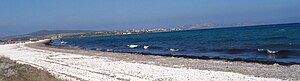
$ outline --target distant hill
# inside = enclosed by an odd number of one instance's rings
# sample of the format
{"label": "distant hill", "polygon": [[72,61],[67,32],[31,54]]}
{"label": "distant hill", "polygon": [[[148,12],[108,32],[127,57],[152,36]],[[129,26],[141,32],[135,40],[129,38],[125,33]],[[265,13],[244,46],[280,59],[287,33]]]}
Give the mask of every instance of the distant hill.
{"label": "distant hill", "polygon": [[40,36],[51,35],[55,34],[68,33],[84,33],[93,32],[95,31],[85,30],[41,30],[39,31],[27,34],[24,35],[35,36]]}
{"label": "distant hill", "polygon": [[9,39],[22,38],[27,39],[25,38],[37,37],[41,37],[49,35],[60,34],[64,34],[69,33],[73,34],[80,33],[85,33],[94,32],[96,31],[86,30],[39,30],[41,31],[37,31],[32,33],[21,35],[11,36],[5,37],[1,37],[1,39]]}

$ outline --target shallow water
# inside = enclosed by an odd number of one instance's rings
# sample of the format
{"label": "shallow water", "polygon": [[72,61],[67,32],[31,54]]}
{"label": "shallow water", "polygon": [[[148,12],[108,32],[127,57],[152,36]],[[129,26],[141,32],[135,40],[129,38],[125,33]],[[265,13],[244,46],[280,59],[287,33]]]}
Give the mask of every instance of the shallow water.
{"label": "shallow water", "polygon": [[[200,56],[217,57],[230,59],[239,58],[247,60],[269,61],[280,62],[287,62],[285,63],[293,62],[300,63],[300,24],[282,24],[280,25],[273,25],[255,26],[239,27],[229,28],[207,29],[198,30],[180,31],[175,32],[153,33],[143,34],[125,35],[103,36],[92,37],[72,38],[66,38],[55,40],[53,40],[51,44],[55,46],[74,47],[78,47],[84,49],[106,51],[133,52],[145,53],[154,54],[168,54],[177,55]],[[149,46],[146,50],[144,46]]]}

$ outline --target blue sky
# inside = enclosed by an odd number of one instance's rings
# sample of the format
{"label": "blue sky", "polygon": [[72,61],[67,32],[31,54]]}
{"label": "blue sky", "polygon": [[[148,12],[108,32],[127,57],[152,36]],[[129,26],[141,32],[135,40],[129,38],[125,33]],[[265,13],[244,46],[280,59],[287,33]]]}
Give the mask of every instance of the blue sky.
{"label": "blue sky", "polygon": [[112,30],[135,29],[150,28],[173,27],[190,24],[206,22],[219,23],[225,24],[245,22],[264,23],[277,23],[296,22],[300,22],[300,0],[0,0],[0,37],[27,33],[39,30],[63,30],[61,29],[70,30]]}

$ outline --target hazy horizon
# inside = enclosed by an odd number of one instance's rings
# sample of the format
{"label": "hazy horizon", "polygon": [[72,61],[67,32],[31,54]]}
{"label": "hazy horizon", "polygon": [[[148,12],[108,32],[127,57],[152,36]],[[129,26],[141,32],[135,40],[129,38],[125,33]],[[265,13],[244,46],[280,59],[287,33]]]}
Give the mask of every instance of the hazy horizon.
{"label": "hazy horizon", "polygon": [[260,24],[277,23],[295,23],[300,22],[300,6],[300,0],[252,0],[244,1],[228,0],[224,1],[216,0],[188,0],[190,1],[182,0],[153,0],[149,1],[131,0],[91,0],[87,1],[75,0],[48,0],[50,1],[32,0],[21,1],[13,0],[1,0],[0,3],[0,37],[23,34],[41,30],[118,30],[152,28],[170,28],[184,25],[202,23],[232,24],[237,23],[256,23]]}

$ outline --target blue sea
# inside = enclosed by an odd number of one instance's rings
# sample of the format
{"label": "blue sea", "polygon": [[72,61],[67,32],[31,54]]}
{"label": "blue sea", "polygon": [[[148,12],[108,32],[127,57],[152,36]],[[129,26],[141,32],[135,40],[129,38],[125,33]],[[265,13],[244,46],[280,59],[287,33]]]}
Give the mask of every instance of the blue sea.
{"label": "blue sea", "polygon": [[59,46],[85,49],[90,50],[108,51],[119,52],[126,52],[139,53],[165,55],[178,55],[193,56],[198,57],[204,56],[212,58],[236,59],[262,61],[267,61],[289,63],[300,63],[300,23],[296,24],[286,24],[266,25],[256,26],[234,27],[225,28],[207,29],[180,31],[168,32],[156,33],[138,34],[124,35],[102,36],[85,37],[77,38],[65,38],[53,40],[52,41],[51,45],[55,46]]}

